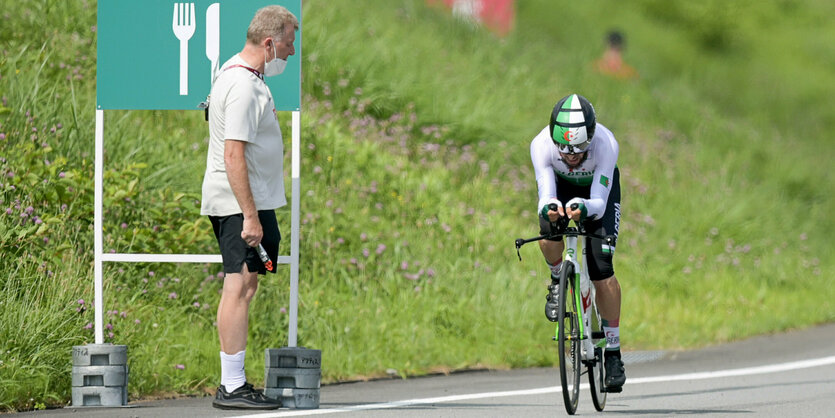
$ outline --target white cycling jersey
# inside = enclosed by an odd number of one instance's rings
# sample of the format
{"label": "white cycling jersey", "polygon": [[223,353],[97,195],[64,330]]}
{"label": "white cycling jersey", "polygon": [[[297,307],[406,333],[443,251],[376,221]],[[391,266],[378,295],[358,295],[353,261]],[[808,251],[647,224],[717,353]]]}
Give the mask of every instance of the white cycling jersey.
{"label": "white cycling jersey", "polygon": [[618,144],[612,132],[598,122],[585,159],[578,167],[569,168],[563,160],[551,137],[548,125],[531,141],[531,158],[535,173],[538,189],[539,198],[537,212],[548,203],[549,199],[557,197],[557,176],[573,184],[580,186],[590,186],[589,198],[583,200],[587,210],[587,217],[595,219],[599,219],[603,216],[612,185],[611,181],[616,164],[619,150]]}

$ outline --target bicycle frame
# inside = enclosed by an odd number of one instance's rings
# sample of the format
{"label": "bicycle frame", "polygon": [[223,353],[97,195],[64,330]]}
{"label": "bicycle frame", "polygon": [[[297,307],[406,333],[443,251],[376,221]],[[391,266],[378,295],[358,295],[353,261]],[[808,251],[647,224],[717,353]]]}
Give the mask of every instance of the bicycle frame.
{"label": "bicycle frame", "polygon": [[[515,243],[519,260],[521,261],[520,249],[524,244],[536,241],[558,237],[563,237],[565,244],[565,248],[563,256],[563,263],[569,262],[575,266],[575,276],[572,289],[580,289],[580,292],[573,292],[578,306],[582,307],[582,321],[580,321],[581,340],[586,340],[590,342],[593,337],[589,331],[591,325],[590,310],[583,304],[582,295],[584,286],[588,286],[589,292],[589,306],[595,302],[596,293],[588,273],[585,240],[579,240],[578,237],[589,237],[601,239],[610,244],[612,238],[592,233],[586,232],[582,224],[573,221],[569,222],[568,218],[562,218],[554,225],[556,232],[528,239],[517,239]],[[593,358],[593,347],[585,346],[583,360],[589,360],[589,354]],[[598,343],[599,348],[605,346],[605,340]],[[599,324],[600,318],[597,318]]]}
{"label": "bicycle frame", "polygon": [[[591,344],[592,336],[590,331],[591,327],[591,304],[595,303],[596,292],[588,273],[585,240],[578,239],[582,227],[572,221],[575,226],[569,226],[564,234],[565,248],[563,256],[563,263],[573,263],[575,274],[573,285],[571,289],[577,306],[582,308],[582,319],[579,323],[580,339],[583,343],[582,360],[592,360],[594,356],[594,348]],[[587,293],[588,303],[584,302],[583,293]],[[559,332],[558,328],[561,324],[557,324],[555,334]],[[603,346],[605,346],[605,340],[602,340]]]}

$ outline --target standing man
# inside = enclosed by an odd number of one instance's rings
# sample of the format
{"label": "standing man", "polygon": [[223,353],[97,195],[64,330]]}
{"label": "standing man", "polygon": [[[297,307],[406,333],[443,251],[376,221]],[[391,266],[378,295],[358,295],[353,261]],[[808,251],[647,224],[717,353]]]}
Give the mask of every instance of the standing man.
{"label": "standing man", "polygon": [[214,81],[210,95],[209,118],[210,141],[202,191],[201,214],[209,216],[222,255],[225,278],[217,315],[217,326],[220,343],[221,383],[213,403],[214,407],[224,409],[274,409],[282,406],[279,401],[268,398],[246,381],[244,365],[247,339],[249,305],[258,287],[258,274],[266,275],[266,269],[257,252],[259,245],[265,249],[274,264],[277,260],[280,235],[274,210],[286,204],[283,176],[283,141],[271,92],[264,80],[264,76],[276,76],[284,70],[288,57],[294,54],[295,33],[299,26],[297,18],[285,8],[277,5],[265,7],[257,11],[247,31],[247,40],[243,50],[223,65]]}
{"label": "standing man", "polygon": [[[614,239],[610,246],[600,239],[587,238],[586,247],[591,252],[587,256],[589,274],[596,291],[596,299],[601,315],[606,338],[605,359],[605,383],[609,392],[620,392],[626,378],[620,351],[619,324],[621,301],[621,290],[613,268],[613,259],[620,219],[620,194],[619,171],[616,165],[619,147],[611,131],[597,122],[594,108],[586,98],[577,94],[571,94],[561,99],[553,109],[549,124],[532,140],[530,151],[538,188],[539,201],[537,206],[541,235],[550,234],[552,224],[564,215],[577,222],[585,222],[586,230],[602,236],[611,235]],[[556,323],[559,306],[559,274],[565,242],[560,237],[553,240],[540,240],[540,248],[551,271],[551,283],[546,299],[545,314],[548,320]],[[549,209],[549,203],[555,203],[559,210],[555,211]],[[576,203],[578,207],[572,211],[571,206]]]}

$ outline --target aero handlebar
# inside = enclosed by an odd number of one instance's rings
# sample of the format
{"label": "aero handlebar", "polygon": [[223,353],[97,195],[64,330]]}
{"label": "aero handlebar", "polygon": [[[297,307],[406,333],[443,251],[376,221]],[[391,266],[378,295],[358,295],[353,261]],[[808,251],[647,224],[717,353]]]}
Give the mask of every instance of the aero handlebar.
{"label": "aero handlebar", "polygon": [[[582,236],[600,239],[611,245],[614,239],[612,236],[604,236],[586,231],[581,221],[574,226],[569,227],[569,218],[563,215],[555,222],[550,223],[551,229],[550,233],[531,238],[525,239],[520,238],[515,240],[515,245],[520,262],[521,260],[520,249],[524,244],[544,239],[548,239],[567,236],[570,237],[577,237]],[[557,204],[551,203],[548,208],[553,211],[557,211]],[[580,206],[575,203],[571,205],[571,209],[576,210]]]}

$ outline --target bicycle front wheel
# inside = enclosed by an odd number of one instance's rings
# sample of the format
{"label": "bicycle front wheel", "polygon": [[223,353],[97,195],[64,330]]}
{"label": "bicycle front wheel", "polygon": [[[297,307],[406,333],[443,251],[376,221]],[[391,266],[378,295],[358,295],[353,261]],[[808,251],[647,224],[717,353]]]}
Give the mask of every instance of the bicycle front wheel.
{"label": "bicycle front wheel", "polygon": [[582,366],[580,354],[580,331],[579,327],[580,315],[575,295],[574,283],[575,275],[573,263],[563,263],[560,274],[558,328],[558,351],[560,362],[560,378],[565,407],[568,414],[573,415],[577,409],[579,397],[580,374]]}

